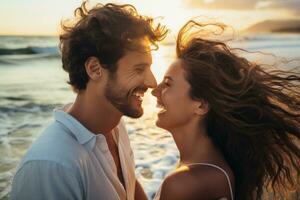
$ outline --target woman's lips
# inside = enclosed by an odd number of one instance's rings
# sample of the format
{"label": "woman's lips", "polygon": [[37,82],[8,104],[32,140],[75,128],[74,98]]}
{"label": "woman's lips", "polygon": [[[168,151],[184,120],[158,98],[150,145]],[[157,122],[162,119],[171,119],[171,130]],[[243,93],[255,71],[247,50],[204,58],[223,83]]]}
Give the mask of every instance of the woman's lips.
{"label": "woman's lips", "polygon": [[166,112],[167,111],[165,106],[163,105],[161,101],[157,101],[157,103],[156,107],[160,109],[158,113],[158,114],[162,114]]}

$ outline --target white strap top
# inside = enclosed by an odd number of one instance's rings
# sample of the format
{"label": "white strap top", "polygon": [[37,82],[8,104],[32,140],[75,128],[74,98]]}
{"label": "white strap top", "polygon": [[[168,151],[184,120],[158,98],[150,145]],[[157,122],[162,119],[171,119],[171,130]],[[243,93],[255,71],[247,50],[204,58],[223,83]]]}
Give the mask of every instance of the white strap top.
{"label": "white strap top", "polygon": [[[226,177],[229,187],[230,190],[231,200],[234,200],[234,197],[232,188],[229,176],[228,175],[225,170],[218,166],[213,164],[205,163],[192,163],[185,165],[188,166],[203,165],[213,167],[223,172]],[[161,185],[160,187],[153,200],[159,200],[161,191]],[[218,199],[220,200],[227,200],[227,198],[223,197],[223,198]]]}

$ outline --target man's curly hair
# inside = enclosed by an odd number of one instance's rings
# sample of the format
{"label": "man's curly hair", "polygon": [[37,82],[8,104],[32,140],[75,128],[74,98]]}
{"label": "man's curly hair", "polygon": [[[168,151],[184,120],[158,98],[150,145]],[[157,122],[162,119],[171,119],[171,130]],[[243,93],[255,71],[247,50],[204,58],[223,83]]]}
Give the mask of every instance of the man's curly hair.
{"label": "man's curly hair", "polygon": [[62,59],[63,69],[69,73],[69,83],[73,88],[77,92],[85,89],[89,78],[85,70],[84,64],[89,57],[97,57],[103,67],[107,68],[111,73],[117,70],[116,62],[125,54],[126,50],[138,50],[138,46],[136,46],[136,41],[140,39],[147,38],[151,44],[158,48],[156,42],[163,40],[167,33],[166,28],[160,24],[155,25],[154,27],[153,18],[139,15],[134,6],[128,4],[124,5],[108,4],[98,4],[91,9],[87,8],[86,1],[74,11],[74,17],[72,26],[67,24],[71,21],[62,22],[62,32],[59,37],[60,41],[60,48],[62,55]]}

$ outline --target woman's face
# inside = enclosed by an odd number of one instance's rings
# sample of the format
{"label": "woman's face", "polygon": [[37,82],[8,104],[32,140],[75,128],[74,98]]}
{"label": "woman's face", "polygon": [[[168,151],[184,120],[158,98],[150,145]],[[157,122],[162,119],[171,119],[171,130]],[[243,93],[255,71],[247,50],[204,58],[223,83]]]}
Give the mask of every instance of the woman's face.
{"label": "woman's face", "polygon": [[154,95],[157,99],[157,106],[161,109],[158,114],[158,118],[156,122],[156,125],[169,131],[173,130],[186,125],[196,117],[198,117],[195,112],[195,110],[200,103],[196,101],[192,100],[189,94],[190,88],[189,84],[185,78],[186,73],[181,65],[185,64],[180,59],[176,59],[171,65],[168,69],[166,73],[162,82],[152,91],[152,95]]}

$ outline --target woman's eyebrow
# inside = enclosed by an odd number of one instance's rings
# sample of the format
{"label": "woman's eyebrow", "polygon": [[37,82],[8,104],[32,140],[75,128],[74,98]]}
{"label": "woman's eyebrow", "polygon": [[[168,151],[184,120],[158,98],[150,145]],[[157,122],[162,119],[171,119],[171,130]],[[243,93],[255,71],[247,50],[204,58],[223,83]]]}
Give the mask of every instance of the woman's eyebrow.
{"label": "woman's eyebrow", "polygon": [[164,76],[164,80],[168,79],[169,80],[173,81],[173,79],[169,76]]}

